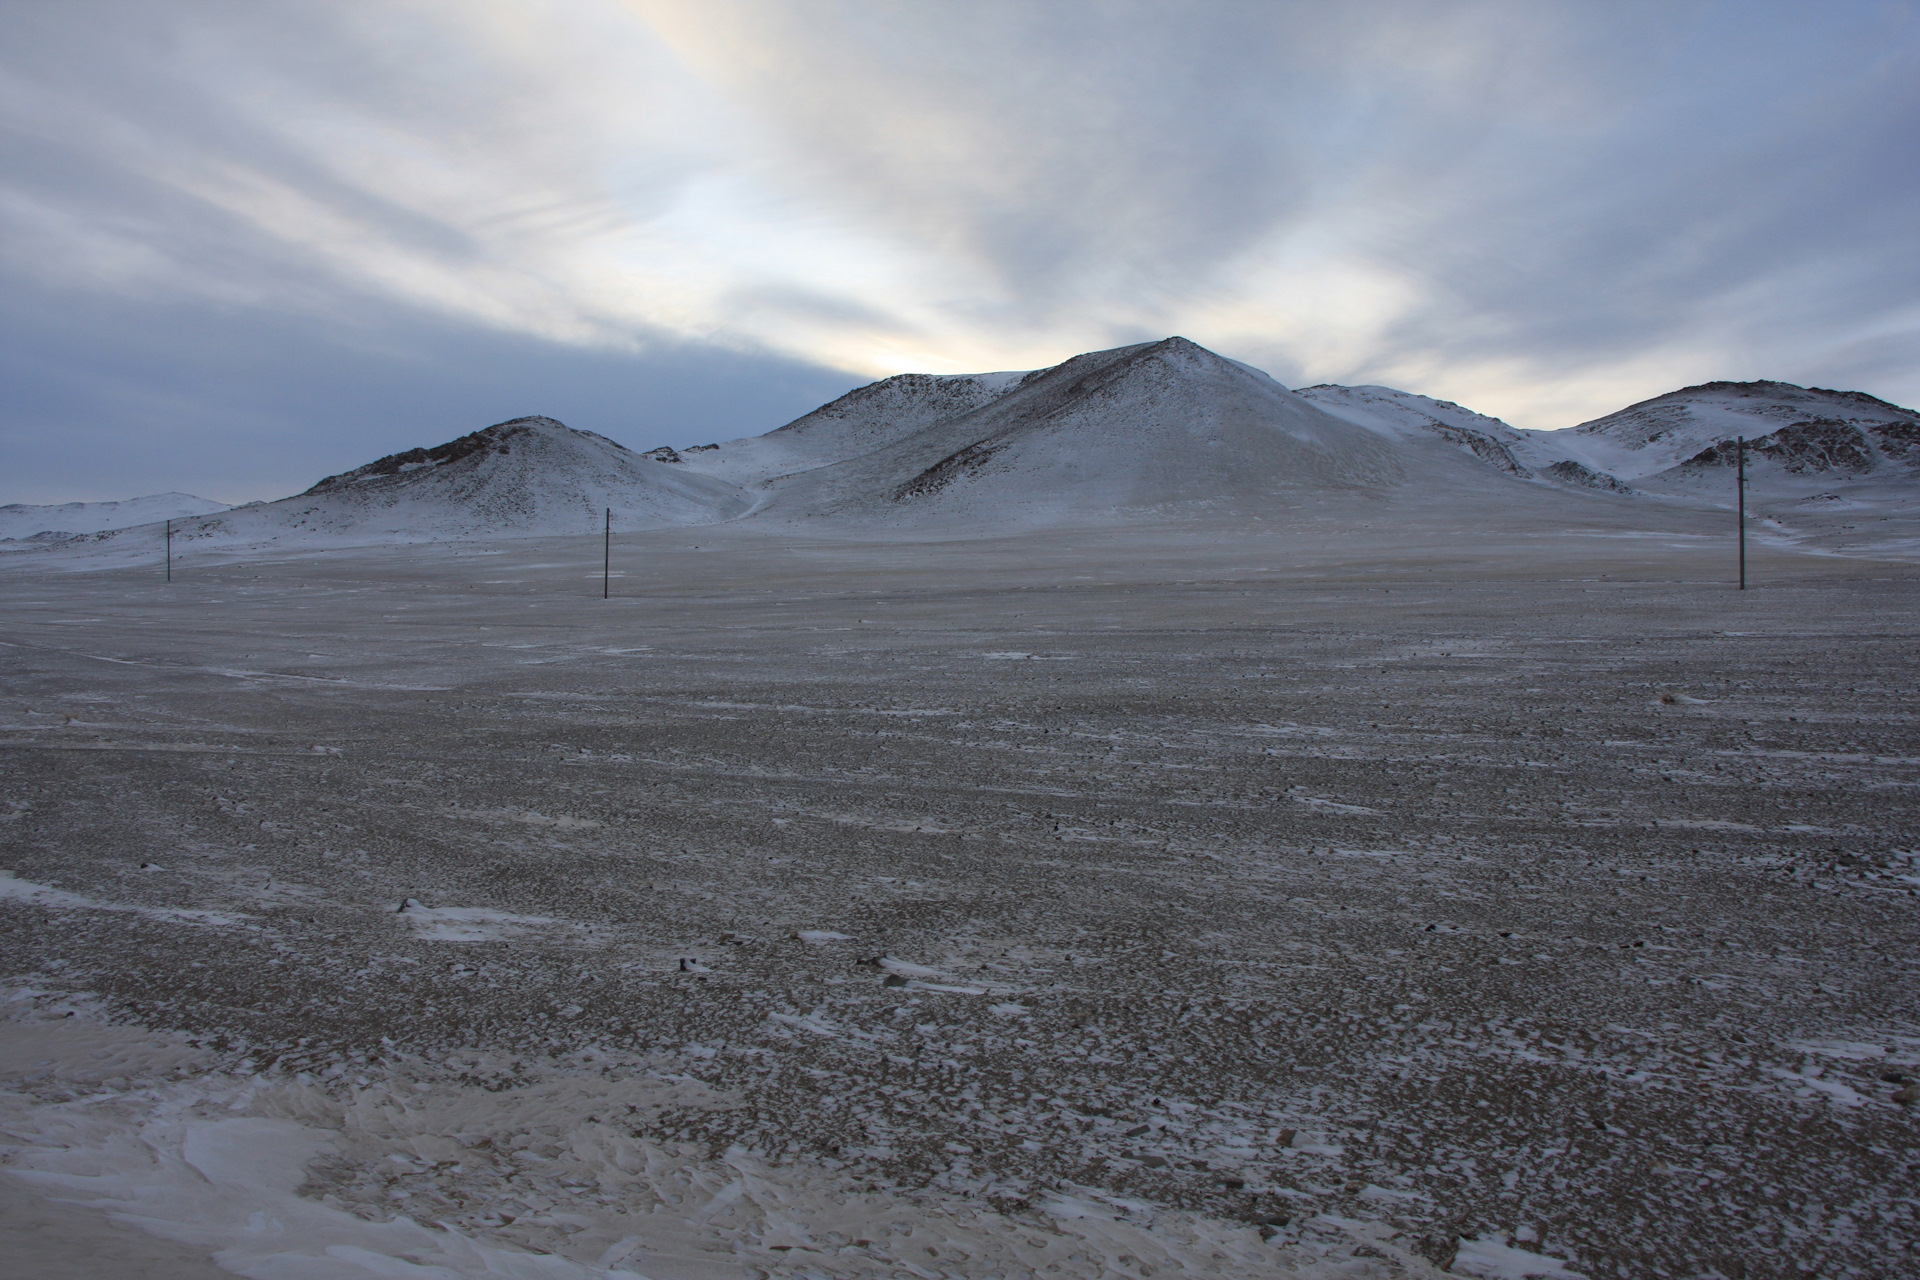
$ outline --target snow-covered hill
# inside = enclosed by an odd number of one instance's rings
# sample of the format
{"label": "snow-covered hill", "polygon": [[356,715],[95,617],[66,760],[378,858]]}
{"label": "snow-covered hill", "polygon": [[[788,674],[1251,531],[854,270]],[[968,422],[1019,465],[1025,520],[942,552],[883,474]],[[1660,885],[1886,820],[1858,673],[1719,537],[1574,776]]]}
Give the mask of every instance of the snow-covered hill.
{"label": "snow-covered hill", "polygon": [[1890,469],[1920,469],[1920,414],[1862,393],[1801,387],[1782,382],[1712,382],[1665,394],[1570,429],[1569,435],[1595,460],[1623,478],[1640,479],[1683,465],[1720,465],[1710,454],[1717,446],[1744,435],[1753,453],[1791,474],[1861,476]]}
{"label": "snow-covered hill", "polygon": [[44,505],[12,504],[0,506],[0,540],[23,540],[53,541],[73,535],[118,529],[159,521],[205,515],[227,509],[227,505],[183,493],[170,492],[117,501],[83,502]]}
{"label": "snow-covered hill", "polygon": [[[540,416],[503,422],[441,445],[395,454],[319,482],[303,494],[277,501],[249,505],[175,524],[175,550],[421,542],[494,537],[583,534],[600,531],[605,510],[611,507],[616,528],[641,529],[716,522],[742,514],[750,504],[735,484],[646,458],[607,438]],[[125,541],[150,530],[125,530],[80,541],[96,544]]]}
{"label": "snow-covered hill", "polygon": [[[1251,368],[1178,337],[1077,356],[1047,370],[964,380],[888,380],[803,419],[820,457],[842,456],[823,465],[759,475],[734,471],[763,495],[755,518],[1003,527],[1084,519],[1110,520],[1270,511],[1304,496],[1385,492],[1414,479],[1439,486],[1510,483],[1511,478],[1437,436],[1396,432],[1336,415]],[[761,449],[765,443],[743,442],[714,451]]]}
{"label": "snow-covered hill", "polygon": [[1849,488],[1874,478],[1905,488],[1920,486],[1920,415],[1862,393],[1802,387],[1782,382],[1713,382],[1671,392],[1553,435],[1558,448],[1594,467],[1639,485],[1675,492],[1724,487],[1717,474],[1735,463],[1734,438],[1748,440],[1749,474],[1756,491]]}
{"label": "snow-covered hill", "polygon": [[1320,385],[1290,392],[1263,372],[1179,338],[1080,355],[1046,370],[957,376],[905,375],[870,384],[766,436],[648,454],[686,470],[742,484],[755,497],[757,518],[980,526],[1273,510],[1277,499],[1356,492],[1449,495],[1458,503],[1516,501],[1515,480],[1536,498],[1558,486],[1629,495],[1631,488],[1553,445],[1558,433],[1522,431],[1456,404],[1385,387]]}

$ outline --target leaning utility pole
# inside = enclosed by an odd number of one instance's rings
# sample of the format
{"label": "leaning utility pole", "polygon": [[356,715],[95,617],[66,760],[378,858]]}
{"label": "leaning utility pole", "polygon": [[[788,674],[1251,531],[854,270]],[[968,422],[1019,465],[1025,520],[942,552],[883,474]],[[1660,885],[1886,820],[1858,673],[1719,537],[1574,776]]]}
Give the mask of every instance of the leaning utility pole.
{"label": "leaning utility pole", "polygon": [[610,545],[611,511],[606,508],[603,542],[603,600],[610,598]]}
{"label": "leaning utility pole", "polygon": [[1736,437],[1737,477],[1737,505],[1739,564],[1739,590],[1746,590],[1745,488],[1746,484],[1744,461],[1745,457],[1745,437]]}

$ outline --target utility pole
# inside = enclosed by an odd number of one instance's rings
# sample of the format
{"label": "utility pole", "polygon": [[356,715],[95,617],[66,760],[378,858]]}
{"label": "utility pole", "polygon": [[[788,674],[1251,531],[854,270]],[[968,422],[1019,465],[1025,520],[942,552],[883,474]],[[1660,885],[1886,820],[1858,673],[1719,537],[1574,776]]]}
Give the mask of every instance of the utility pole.
{"label": "utility pole", "polygon": [[603,600],[610,598],[610,547],[611,509],[606,508],[603,547]]}
{"label": "utility pole", "polygon": [[171,521],[169,518],[166,522],[165,540],[166,554],[166,567],[165,580],[170,583],[171,579]]}
{"label": "utility pole", "polygon": [[1737,474],[1736,478],[1739,562],[1739,589],[1744,591],[1746,587],[1745,486],[1745,437],[1736,437]]}

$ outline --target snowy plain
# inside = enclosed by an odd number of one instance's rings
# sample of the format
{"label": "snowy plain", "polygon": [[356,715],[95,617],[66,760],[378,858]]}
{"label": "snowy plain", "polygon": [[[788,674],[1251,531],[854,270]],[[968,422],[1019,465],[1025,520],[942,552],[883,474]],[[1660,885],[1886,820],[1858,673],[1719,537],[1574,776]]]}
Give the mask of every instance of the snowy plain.
{"label": "snowy plain", "polygon": [[[943,536],[716,527],[621,534],[605,602],[597,537],[184,556],[165,585],[155,563],[13,560],[0,575],[5,870],[0,903],[12,991],[5,1047],[9,1247],[39,1275],[457,1276],[1784,1275],[1899,1274],[1914,1260],[1914,1113],[1893,1098],[1920,1063],[1916,1018],[1916,568],[1757,544],[1750,592],[1736,592],[1724,513],[1577,493],[1472,510],[1407,489],[1301,499],[1268,519]],[[74,1205],[119,1225],[77,1239]]]}

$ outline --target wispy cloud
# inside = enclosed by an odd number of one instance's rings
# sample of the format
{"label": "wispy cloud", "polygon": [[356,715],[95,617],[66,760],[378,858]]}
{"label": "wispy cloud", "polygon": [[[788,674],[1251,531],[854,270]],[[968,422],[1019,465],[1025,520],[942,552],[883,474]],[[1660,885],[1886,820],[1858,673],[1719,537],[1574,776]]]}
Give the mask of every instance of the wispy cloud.
{"label": "wispy cloud", "polygon": [[[1920,17],[1911,3],[1725,4],[1033,2],[885,6],[851,0],[338,0],[330,4],[73,2],[8,8],[0,51],[0,106],[9,121],[0,202],[0,279],[82,315],[260,314],[284,331],[310,323],[347,348],[363,333],[387,358],[411,339],[442,352],[454,332],[607,358],[708,347],[777,378],[1035,366],[1090,348],[1177,331],[1298,381],[1382,381],[1449,397],[1533,426],[1562,426],[1689,380],[1765,376],[1859,386],[1890,398],[1920,401],[1920,145]],[[148,376],[117,363],[110,324],[95,355],[107,380]]]}

